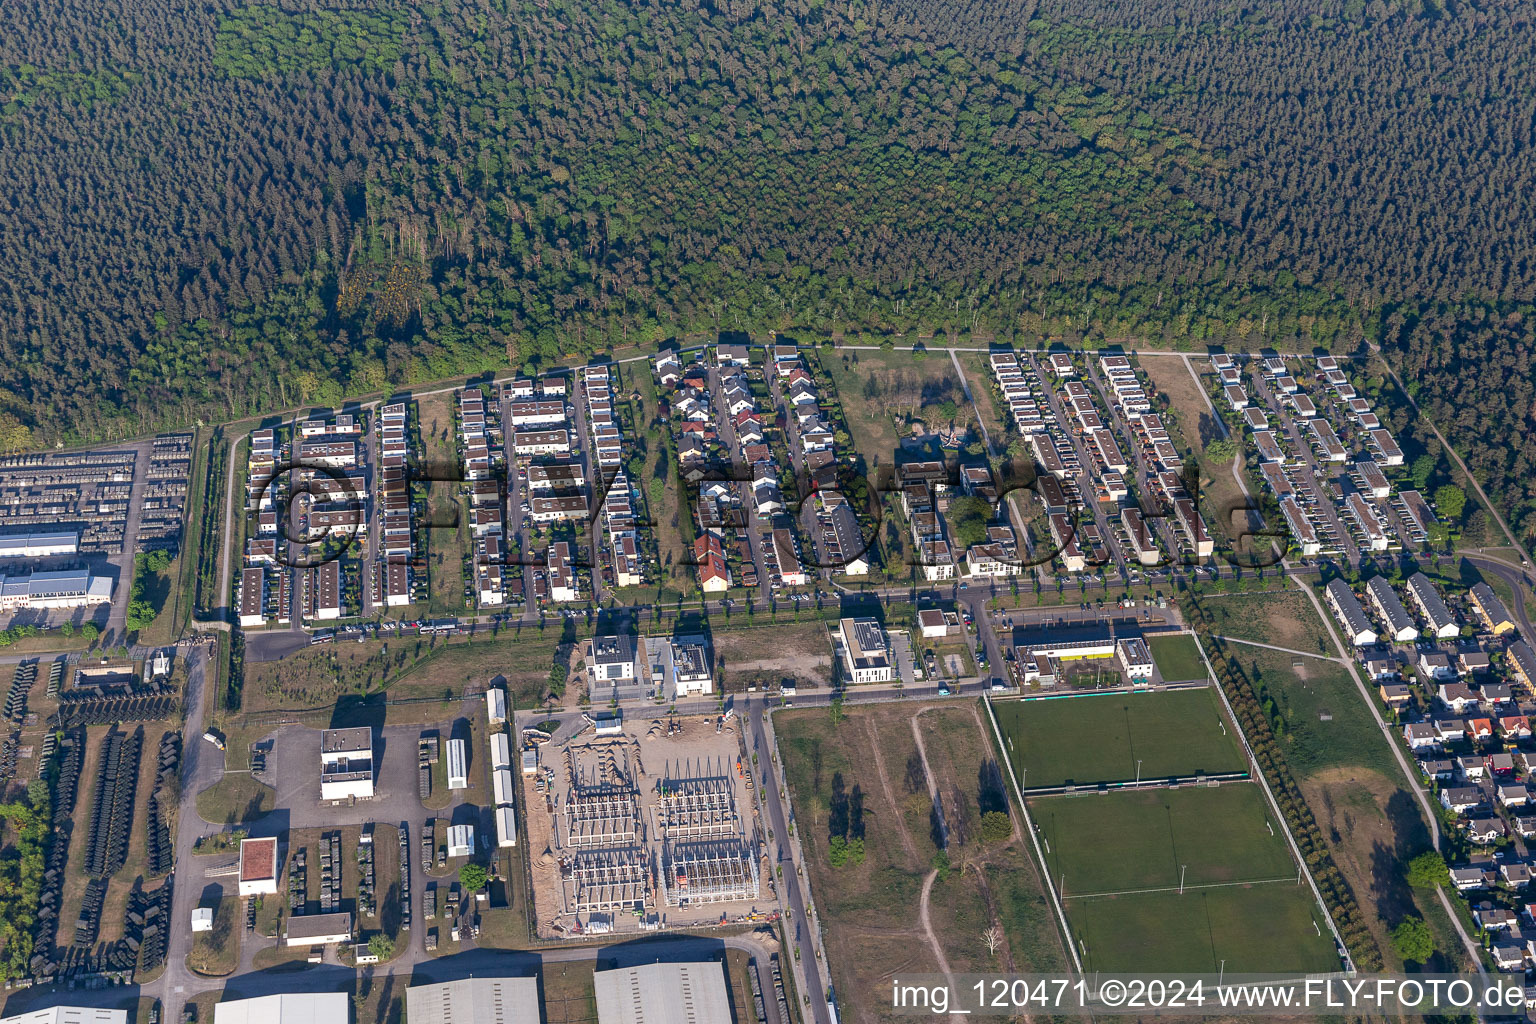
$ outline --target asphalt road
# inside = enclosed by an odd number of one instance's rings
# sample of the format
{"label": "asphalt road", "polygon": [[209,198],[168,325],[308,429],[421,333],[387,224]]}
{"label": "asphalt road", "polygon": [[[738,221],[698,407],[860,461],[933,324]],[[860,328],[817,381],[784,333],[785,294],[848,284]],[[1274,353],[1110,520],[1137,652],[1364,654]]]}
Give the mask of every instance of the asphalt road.
{"label": "asphalt road", "polygon": [[[801,874],[805,866],[795,858],[792,848],[785,854],[789,833],[788,821],[778,783],[777,771],[770,776],[774,784],[761,787],[767,792],[766,809],[772,832],[770,859],[776,868],[783,867],[783,876],[778,883],[785,916],[784,933],[790,948],[787,959],[794,968],[802,1001],[802,1013],[809,999],[809,1016],[819,1024],[832,1024],[825,997],[827,983],[824,976],[819,937],[811,934]],[[747,703],[746,713],[753,741],[753,749],[763,764],[776,756],[777,746],[771,735],[771,723],[765,713],[766,700],[754,700]]]}

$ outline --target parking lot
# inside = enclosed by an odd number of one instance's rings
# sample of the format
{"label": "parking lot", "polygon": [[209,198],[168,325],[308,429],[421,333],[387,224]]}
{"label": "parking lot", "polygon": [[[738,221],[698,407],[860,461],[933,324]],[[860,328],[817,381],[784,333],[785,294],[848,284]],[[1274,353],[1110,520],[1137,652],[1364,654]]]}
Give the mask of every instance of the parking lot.
{"label": "parking lot", "polygon": [[24,575],[32,572],[84,568],[113,580],[111,608],[23,608],[0,615],[0,628],[20,624],[48,627],[91,621],[108,632],[107,641],[119,640],[124,629],[135,554],[142,550],[180,550],[191,452],[191,434],[177,434],[103,449],[26,454],[0,459],[0,531],[8,534],[63,531],[79,533],[78,551],[74,554],[28,559],[0,566],[0,574]]}

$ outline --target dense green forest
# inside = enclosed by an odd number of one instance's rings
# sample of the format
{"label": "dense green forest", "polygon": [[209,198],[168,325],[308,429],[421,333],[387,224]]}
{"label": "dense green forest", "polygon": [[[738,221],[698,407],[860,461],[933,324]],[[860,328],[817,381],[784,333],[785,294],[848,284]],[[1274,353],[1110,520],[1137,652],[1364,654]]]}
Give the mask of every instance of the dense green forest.
{"label": "dense green forest", "polygon": [[434,4],[116,0],[12,0],[0,61],[0,447],[115,436],[467,373],[716,330],[1093,338],[1351,349],[1378,341],[1525,529],[1535,524],[1531,303],[1536,295],[1536,146],[1536,40],[1528,4],[1286,0],[1260,6],[1184,0],[1154,5],[1068,0],[768,0],[447,0]]}

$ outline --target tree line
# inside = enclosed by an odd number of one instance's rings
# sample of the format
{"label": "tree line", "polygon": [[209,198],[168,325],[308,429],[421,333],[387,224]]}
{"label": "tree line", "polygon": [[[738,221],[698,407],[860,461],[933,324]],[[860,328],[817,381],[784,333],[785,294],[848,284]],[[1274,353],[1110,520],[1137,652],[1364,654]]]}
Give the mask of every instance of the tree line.
{"label": "tree line", "polygon": [[1173,344],[1356,348],[1376,341],[1471,453],[1474,467],[1528,530],[1536,507],[1525,470],[1536,457],[1531,375],[1536,94],[1509,86],[1536,57],[1529,11],[1516,5],[1287,0],[1255,8],[1192,0],[1150,7],[1097,0],[900,0],[895,4],[720,0],[447,0],[407,12],[302,0],[272,4],[17,0],[0,50],[0,396],[0,444],[8,448],[113,437],[515,365],[530,368],[687,332],[721,331],[1145,339]]}

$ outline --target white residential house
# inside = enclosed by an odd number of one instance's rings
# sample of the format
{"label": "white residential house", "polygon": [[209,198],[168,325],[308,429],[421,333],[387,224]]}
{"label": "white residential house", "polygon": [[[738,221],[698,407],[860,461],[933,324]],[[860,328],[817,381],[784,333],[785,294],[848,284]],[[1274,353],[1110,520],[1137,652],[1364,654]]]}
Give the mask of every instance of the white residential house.
{"label": "white residential house", "polygon": [[1417,669],[1420,676],[1423,681],[1455,679],[1456,673],[1449,659],[1444,653],[1437,651],[1424,651],[1419,654],[1417,661]]}
{"label": "white residential house", "polygon": [[869,683],[890,682],[893,677],[893,667],[888,638],[882,626],[873,618],[841,618],[838,629],[840,651],[847,678],[854,683]]}

